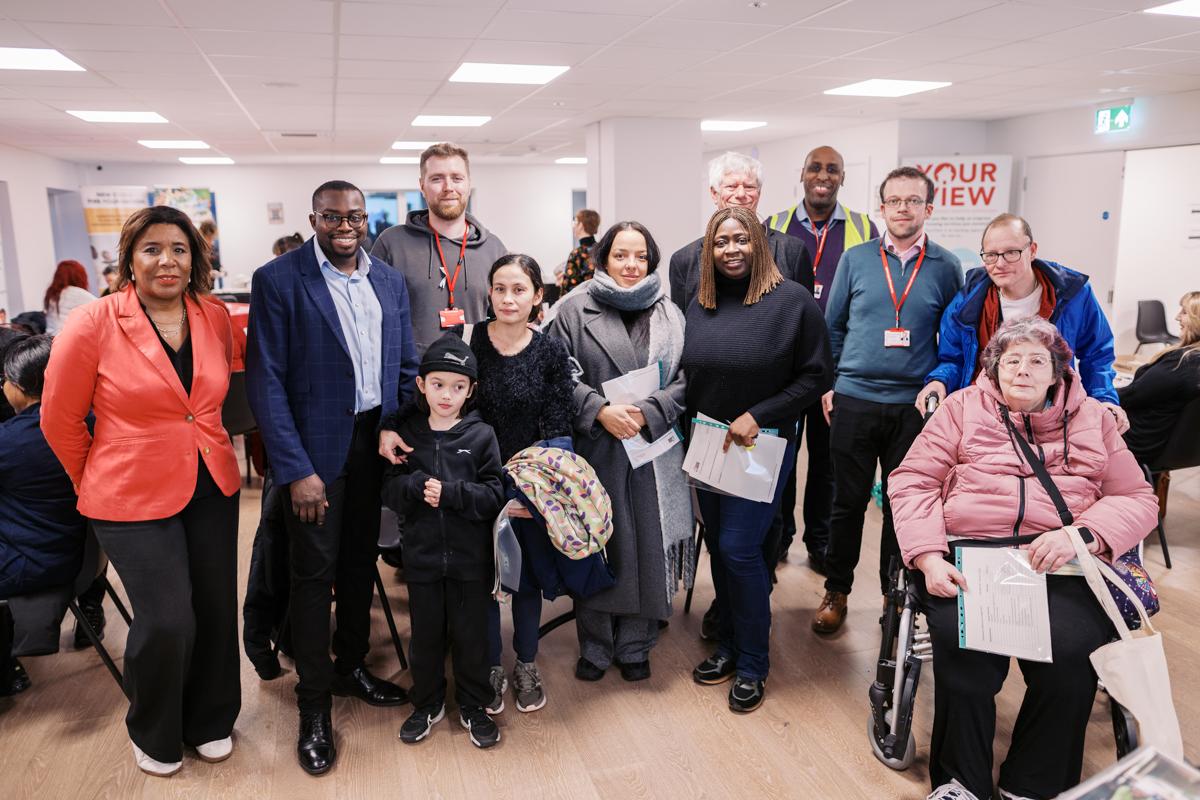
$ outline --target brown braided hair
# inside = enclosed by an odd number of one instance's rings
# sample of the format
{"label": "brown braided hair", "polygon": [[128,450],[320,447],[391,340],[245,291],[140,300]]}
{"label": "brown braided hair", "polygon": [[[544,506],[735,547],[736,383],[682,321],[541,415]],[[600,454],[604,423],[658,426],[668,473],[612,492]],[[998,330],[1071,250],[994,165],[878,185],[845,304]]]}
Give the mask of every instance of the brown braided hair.
{"label": "brown braided hair", "polygon": [[773,259],[765,229],[751,210],[736,206],[729,206],[715,212],[709,221],[701,249],[700,278],[698,301],[701,307],[711,311],[716,308],[716,270],[713,249],[717,231],[726,220],[734,219],[746,230],[750,238],[751,250],[749,255],[750,269],[750,284],[744,300],[744,305],[753,305],[785,280]]}

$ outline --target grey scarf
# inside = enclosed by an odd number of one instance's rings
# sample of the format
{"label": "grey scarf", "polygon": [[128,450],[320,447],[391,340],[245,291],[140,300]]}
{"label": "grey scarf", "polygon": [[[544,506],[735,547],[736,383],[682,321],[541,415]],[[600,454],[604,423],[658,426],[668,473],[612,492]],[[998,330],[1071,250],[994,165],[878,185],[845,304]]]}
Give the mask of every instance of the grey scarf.
{"label": "grey scarf", "polygon": [[655,303],[662,293],[661,279],[657,271],[650,273],[637,284],[629,288],[620,287],[606,271],[598,269],[591,280],[586,282],[587,290],[596,301],[623,311],[645,310]]}

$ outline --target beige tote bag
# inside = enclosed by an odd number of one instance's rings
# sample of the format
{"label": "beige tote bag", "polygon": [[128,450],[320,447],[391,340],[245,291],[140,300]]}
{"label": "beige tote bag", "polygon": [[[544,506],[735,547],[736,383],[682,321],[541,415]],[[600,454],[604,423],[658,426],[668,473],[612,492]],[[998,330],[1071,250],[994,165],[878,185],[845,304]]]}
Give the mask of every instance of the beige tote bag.
{"label": "beige tote bag", "polygon": [[[1095,650],[1090,657],[1091,663],[1110,696],[1128,710],[1138,722],[1139,744],[1152,746],[1161,752],[1181,761],[1184,757],[1182,738],[1172,697],[1162,635],[1154,629],[1141,601],[1107,563],[1089,553],[1076,527],[1068,526],[1066,530],[1078,555],[1078,560],[1089,586],[1113,623],[1120,638]],[[1130,631],[1106,585],[1106,580],[1126,595],[1141,616],[1141,629]]]}

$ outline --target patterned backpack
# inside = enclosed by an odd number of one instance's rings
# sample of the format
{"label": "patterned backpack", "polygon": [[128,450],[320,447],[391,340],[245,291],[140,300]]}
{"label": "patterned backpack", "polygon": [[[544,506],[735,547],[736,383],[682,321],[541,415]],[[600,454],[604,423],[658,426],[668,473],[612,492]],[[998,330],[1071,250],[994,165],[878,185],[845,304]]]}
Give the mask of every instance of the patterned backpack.
{"label": "patterned backpack", "polygon": [[503,468],[518,489],[533,505],[545,520],[547,533],[553,546],[571,560],[580,560],[603,551],[613,531],[611,500],[591,466],[582,456],[560,448],[533,446],[516,453]]}

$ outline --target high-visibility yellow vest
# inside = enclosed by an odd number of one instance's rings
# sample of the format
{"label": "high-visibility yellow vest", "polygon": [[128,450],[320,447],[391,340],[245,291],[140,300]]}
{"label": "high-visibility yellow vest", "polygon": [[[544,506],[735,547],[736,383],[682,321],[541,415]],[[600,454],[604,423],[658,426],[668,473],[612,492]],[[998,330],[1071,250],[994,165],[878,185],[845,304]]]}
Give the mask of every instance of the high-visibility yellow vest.
{"label": "high-visibility yellow vest", "polygon": [[[867,214],[849,211],[844,205],[839,204],[845,217],[844,234],[844,251],[864,242],[870,238],[870,222]],[[794,205],[788,209],[771,216],[768,221],[769,228],[785,234],[794,217],[799,205]]]}

